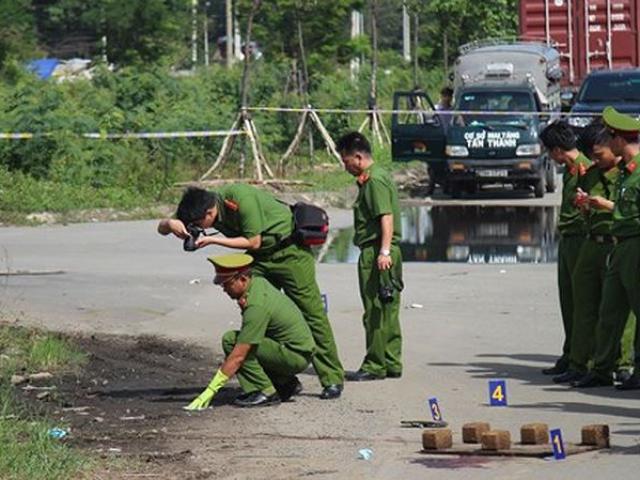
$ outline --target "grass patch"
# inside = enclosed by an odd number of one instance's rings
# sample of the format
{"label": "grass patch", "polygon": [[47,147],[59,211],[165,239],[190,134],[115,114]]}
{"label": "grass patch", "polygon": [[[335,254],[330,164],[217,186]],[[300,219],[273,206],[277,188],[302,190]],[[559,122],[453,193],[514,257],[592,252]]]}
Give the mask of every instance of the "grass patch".
{"label": "grass patch", "polygon": [[62,337],[32,329],[23,329],[0,324],[0,478],[10,480],[40,480],[76,478],[89,468],[91,463],[85,456],[66,445],[62,441],[49,437],[48,430],[55,426],[39,412],[28,409],[17,401],[14,388],[10,383],[10,377],[14,374],[43,371],[56,372],[65,372],[80,369],[87,357]]}
{"label": "grass patch", "polygon": [[72,346],[70,342],[61,336],[32,329],[21,328],[4,325],[0,325],[0,377],[5,378],[16,373],[24,372],[31,373],[39,371],[55,372],[60,371],[76,371],[86,362],[86,355]]}

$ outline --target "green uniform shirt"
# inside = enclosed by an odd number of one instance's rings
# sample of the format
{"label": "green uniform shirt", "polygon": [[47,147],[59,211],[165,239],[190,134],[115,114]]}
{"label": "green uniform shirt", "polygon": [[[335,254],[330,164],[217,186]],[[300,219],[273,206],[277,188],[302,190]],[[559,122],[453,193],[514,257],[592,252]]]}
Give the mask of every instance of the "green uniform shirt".
{"label": "green uniform shirt", "polygon": [[582,186],[583,179],[592,162],[581,153],[576,158],[574,167],[567,168],[563,176],[563,182],[562,199],[558,224],[558,229],[561,235],[565,236],[586,234],[586,224],[585,219],[580,210],[574,203],[576,195],[577,188]]}
{"label": "green uniform shirt", "polygon": [[[620,172],[619,168],[615,166],[606,172],[594,165],[589,168],[584,178],[583,185],[583,190],[593,196],[600,196],[608,200],[615,201],[616,186]],[[590,208],[586,217],[588,233],[596,235],[607,235],[611,233],[611,228],[613,220],[613,213],[607,210]]]}
{"label": "green uniform shirt", "polygon": [[623,237],[640,235],[640,167],[640,155],[637,155],[628,165],[621,161],[618,165],[620,170],[616,191],[616,196],[611,233],[616,236]]}
{"label": "green uniform shirt", "polygon": [[291,299],[278,290],[264,278],[255,276],[251,280],[246,296],[247,303],[242,312],[242,326],[237,338],[237,343],[242,343],[255,345],[260,343],[263,338],[267,337],[299,353],[310,353],[314,351],[315,345],[311,332],[300,311]]}
{"label": "green uniform shirt", "polygon": [[250,238],[258,235],[262,235],[262,243],[260,249],[251,253],[257,253],[273,248],[283,239],[291,235],[293,228],[293,217],[290,207],[280,202],[272,195],[267,192],[246,184],[234,184],[221,187],[217,192],[221,200],[218,206],[218,215],[213,227],[228,237],[243,237]]}
{"label": "green uniform shirt", "polygon": [[400,240],[401,223],[397,189],[389,173],[382,167],[374,164],[362,174],[358,181],[359,192],[355,203],[353,207],[355,232],[354,237],[354,244],[361,247],[370,242],[381,238],[381,233],[380,215],[393,214],[393,232],[392,243],[396,243]]}

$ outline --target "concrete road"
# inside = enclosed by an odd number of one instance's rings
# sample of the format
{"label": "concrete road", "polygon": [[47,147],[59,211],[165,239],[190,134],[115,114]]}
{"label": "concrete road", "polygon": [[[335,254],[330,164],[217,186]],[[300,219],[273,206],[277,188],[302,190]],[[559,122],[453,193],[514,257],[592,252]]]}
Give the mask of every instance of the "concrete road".
{"label": "concrete road", "polygon": [[[555,282],[555,265],[484,265],[407,263],[402,315],[405,369],[402,379],[347,385],[343,399],[326,403],[315,398],[320,386],[311,374],[301,376],[308,396],[276,408],[249,413],[225,405],[202,415],[201,432],[232,432],[244,418],[242,442],[254,444],[261,454],[243,455],[242,450],[219,450],[214,442],[189,446],[200,465],[216,468],[225,465],[219,478],[260,478],[268,468],[271,478],[298,478],[308,474],[324,478],[559,478],[631,478],[640,466],[640,392],[618,392],[609,387],[577,392],[552,384],[539,371],[552,362],[560,349],[562,338]],[[238,308],[211,284],[212,270],[205,258],[216,251],[183,253],[177,240],[157,236],[154,222],[119,223],[0,229],[0,270],[65,271],[51,276],[0,276],[0,308],[4,317],[57,330],[159,335],[209,346],[219,352],[219,338],[226,329],[239,327]],[[399,428],[401,419],[429,419],[426,399],[437,396],[444,415],[454,429],[456,442],[463,422],[487,420],[496,428],[509,429],[517,440],[520,424],[541,421],[562,429],[566,441],[578,442],[582,424],[605,423],[611,425],[613,450],[578,455],[561,462],[532,459],[462,459],[420,455],[420,430]],[[330,316],[346,369],[358,369],[364,347],[355,266],[339,264],[318,266],[320,289],[328,294]],[[488,407],[488,379],[507,379],[509,407]],[[331,212],[335,228],[349,224],[349,212]],[[358,450],[370,446],[375,454],[371,461],[356,460]],[[176,431],[176,438],[188,437],[187,432]]]}

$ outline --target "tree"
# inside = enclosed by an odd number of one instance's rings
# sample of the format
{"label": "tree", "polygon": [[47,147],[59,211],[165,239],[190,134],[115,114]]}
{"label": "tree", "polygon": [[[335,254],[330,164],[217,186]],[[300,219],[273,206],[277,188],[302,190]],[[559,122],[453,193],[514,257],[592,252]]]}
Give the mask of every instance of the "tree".
{"label": "tree", "polygon": [[83,0],[60,0],[54,1],[36,0],[32,2],[37,12],[38,30],[44,43],[50,48],[55,48],[56,43],[75,36],[81,31],[92,40],[93,51],[98,52],[99,40],[105,34],[107,38],[107,52],[109,60],[120,64],[157,62],[167,57],[175,61],[184,54],[187,47],[187,38],[190,32],[190,2],[186,0],[103,0],[99,2],[87,2]]}
{"label": "tree", "polygon": [[7,61],[11,59],[23,60],[28,58],[36,52],[36,43],[35,24],[30,0],[0,0],[0,69],[2,69]]}
{"label": "tree", "polygon": [[[439,63],[443,49],[443,40],[445,32],[449,45],[457,47],[471,41],[486,38],[495,38],[514,37],[517,33],[517,0],[431,0],[426,5],[424,16],[426,21],[424,31],[420,33],[422,38],[429,39],[429,47],[426,53],[429,63],[433,65]],[[457,55],[457,49],[453,48],[449,50],[448,61],[452,61]]]}

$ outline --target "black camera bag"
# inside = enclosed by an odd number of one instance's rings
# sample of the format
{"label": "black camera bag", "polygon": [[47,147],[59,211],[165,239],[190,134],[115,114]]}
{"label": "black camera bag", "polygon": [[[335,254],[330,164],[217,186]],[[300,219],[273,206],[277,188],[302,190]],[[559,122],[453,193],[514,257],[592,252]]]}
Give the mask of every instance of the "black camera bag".
{"label": "black camera bag", "polygon": [[329,220],[327,212],[323,209],[314,205],[301,202],[299,202],[291,207],[294,220],[294,230],[292,234],[292,238],[293,242],[301,246],[309,247],[325,244],[329,230]]}

